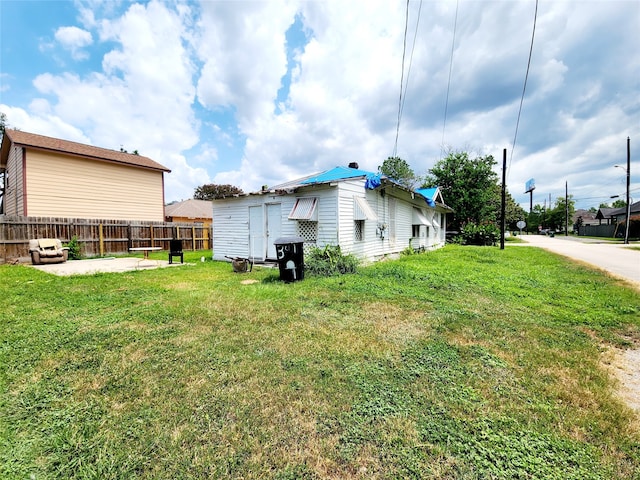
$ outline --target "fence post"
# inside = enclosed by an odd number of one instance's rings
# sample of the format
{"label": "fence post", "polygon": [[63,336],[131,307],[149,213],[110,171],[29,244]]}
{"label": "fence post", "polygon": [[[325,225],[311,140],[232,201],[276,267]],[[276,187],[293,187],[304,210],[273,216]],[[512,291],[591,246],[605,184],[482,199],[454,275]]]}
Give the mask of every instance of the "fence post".
{"label": "fence post", "polygon": [[154,245],[154,229],[153,224],[150,224],[150,246],[153,247]]}
{"label": "fence post", "polygon": [[104,244],[103,229],[103,225],[101,222],[99,225],[99,245],[100,257],[104,256]]}
{"label": "fence post", "polygon": [[192,250],[195,251],[196,249],[196,241],[195,226],[192,226]]}

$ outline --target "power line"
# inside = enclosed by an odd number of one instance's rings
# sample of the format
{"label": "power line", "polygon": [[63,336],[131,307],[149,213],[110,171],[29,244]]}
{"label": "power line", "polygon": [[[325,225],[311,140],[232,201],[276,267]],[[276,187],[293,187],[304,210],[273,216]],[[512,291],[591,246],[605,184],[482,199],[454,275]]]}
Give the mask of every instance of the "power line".
{"label": "power line", "polygon": [[446,122],[447,118],[449,96],[451,80],[453,59],[455,42],[456,32],[457,28],[458,6],[459,2],[456,0],[456,9],[454,22],[454,26],[450,58],[450,63],[448,79],[446,98],[444,115],[442,136],[441,147],[441,152],[440,156],[443,156],[444,143]]}
{"label": "power line", "polygon": [[411,53],[409,61],[409,66],[407,72],[407,76],[404,88],[405,94],[402,100],[401,114],[403,113],[405,101],[406,101],[406,94],[408,87],[409,79],[412,65],[413,55],[415,49],[415,45],[417,37],[418,30],[420,19],[422,3],[422,0],[420,0],[414,35]]}
{"label": "power line", "polygon": [[406,43],[408,27],[409,4],[409,0],[407,0],[406,4],[405,27],[403,45],[402,66],[400,88],[399,102],[398,109],[398,113],[395,142],[393,152],[393,157],[397,156],[397,146],[398,142],[399,130],[402,108],[404,80],[404,68],[406,49]]}
{"label": "power line", "polygon": [[511,161],[513,157],[519,125],[523,102],[529,73],[532,55],[535,33],[537,18],[538,4],[538,0],[536,0],[535,10],[534,15],[533,28],[530,47],[526,72],[520,103],[512,147],[509,163],[508,171],[510,171]]}

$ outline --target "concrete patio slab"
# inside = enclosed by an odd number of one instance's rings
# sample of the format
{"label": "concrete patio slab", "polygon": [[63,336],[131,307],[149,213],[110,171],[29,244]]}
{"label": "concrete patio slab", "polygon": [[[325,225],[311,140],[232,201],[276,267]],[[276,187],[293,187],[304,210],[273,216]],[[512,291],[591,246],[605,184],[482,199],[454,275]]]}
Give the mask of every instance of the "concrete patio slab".
{"label": "concrete patio slab", "polygon": [[107,257],[101,258],[82,260],[70,260],[64,263],[55,264],[31,265],[32,267],[45,272],[60,276],[81,275],[89,275],[97,273],[113,273],[140,270],[144,270],[177,266],[188,264],[175,263],[171,264],[165,260],[144,259],[132,257]]}

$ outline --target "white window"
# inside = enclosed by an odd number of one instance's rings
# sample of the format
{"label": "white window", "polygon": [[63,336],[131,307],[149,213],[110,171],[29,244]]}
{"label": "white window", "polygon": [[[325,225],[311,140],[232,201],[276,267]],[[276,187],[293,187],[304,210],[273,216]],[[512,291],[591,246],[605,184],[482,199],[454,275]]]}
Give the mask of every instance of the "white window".
{"label": "white window", "polygon": [[355,220],[354,223],[354,240],[358,242],[364,241],[365,221],[363,220]]}
{"label": "white window", "polygon": [[378,217],[365,198],[359,197],[354,197],[354,220],[372,220],[377,221]]}
{"label": "white window", "polygon": [[293,207],[288,216],[288,219],[292,220],[311,221],[317,221],[318,219],[317,207],[318,199],[314,197],[305,197],[301,198],[297,198]]}
{"label": "white window", "polygon": [[412,224],[415,225],[424,225],[428,227],[431,226],[431,222],[427,219],[422,210],[416,207],[413,208]]}

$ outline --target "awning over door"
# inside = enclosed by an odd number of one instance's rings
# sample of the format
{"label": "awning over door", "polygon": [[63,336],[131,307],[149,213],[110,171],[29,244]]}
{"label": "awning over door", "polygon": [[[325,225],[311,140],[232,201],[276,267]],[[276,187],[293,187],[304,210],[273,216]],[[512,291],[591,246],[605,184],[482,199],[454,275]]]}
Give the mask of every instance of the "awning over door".
{"label": "awning over door", "polygon": [[293,220],[298,220],[317,221],[317,198],[313,197],[304,197],[302,198],[297,198],[295,203],[292,209],[289,214],[288,219]]}
{"label": "awning over door", "polygon": [[376,220],[377,222],[378,217],[365,198],[359,197],[354,197],[354,220]]}
{"label": "awning over door", "polygon": [[426,217],[422,212],[421,210],[415,207],[413,209],[412,224],[415,225],[421,225],[432,226],[428,219]]}

